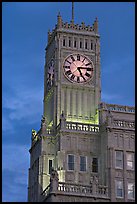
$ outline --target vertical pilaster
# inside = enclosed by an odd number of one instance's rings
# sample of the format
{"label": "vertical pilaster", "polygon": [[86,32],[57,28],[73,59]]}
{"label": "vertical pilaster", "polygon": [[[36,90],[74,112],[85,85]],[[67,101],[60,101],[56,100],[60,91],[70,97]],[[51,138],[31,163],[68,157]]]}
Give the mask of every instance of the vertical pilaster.
{"label": "vertical pilaster", "polygon": [[64,93],[64,89],[62,87],[61,92],[61,113],[63,111],[64,113],[65,110],[64,105],[65,107],[65,102]]}
{"label": "vertical pilaster", "polygon": [[70,89],[68,87],[66,90],[67,98],[66,102],[67,108],[67,118],[69,114],[70,116]]}
{"label": "vertical pilaster", "polygon": [[81,107],[82,105],[81,100],[82,96],[81,91],[78,91],[78,104],[77,102],[78,108],[78,117],[82,115],[81,111]]}

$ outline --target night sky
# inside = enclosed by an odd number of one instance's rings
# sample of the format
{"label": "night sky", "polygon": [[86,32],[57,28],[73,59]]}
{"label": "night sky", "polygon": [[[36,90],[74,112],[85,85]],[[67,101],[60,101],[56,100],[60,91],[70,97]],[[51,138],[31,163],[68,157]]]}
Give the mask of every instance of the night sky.
{"label": "night sky", "polygon": [[[31,142],[31,129],[39,130],[43,111],[44,79],[45,48],[47,43],[47,33],[49,29],[52,30],[57,22],[57,17],[59,10],[64,22],[70,22],[71,18],[71,2],[46,2],[42,3],[34,2],[3,2],[2,5],[2,178],[2,202],[9,202],[11,201],[16,202],[27,201],[28,174],[29,162],[29,150]],[[135,98],[135,44],[135,3],[123,2],[124,3],[116,2],[95,2],[76,2],[74,5],[74,22],[80,24],[84,21],[86,25],[92,25],[96,17],[98,17],[101,49],[101,74],[102,96],[102,101],[108,103],[134,106]]]}

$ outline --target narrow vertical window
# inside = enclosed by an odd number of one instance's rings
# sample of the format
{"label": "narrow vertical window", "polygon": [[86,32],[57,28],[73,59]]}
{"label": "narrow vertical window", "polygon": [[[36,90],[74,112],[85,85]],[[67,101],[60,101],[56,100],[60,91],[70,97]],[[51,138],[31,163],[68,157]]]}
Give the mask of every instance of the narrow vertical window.
{"label": "narrow vertical window", "polygon": [[93,50],[93,42],[91,40],[91,50]]}
{"label": "narrow vertical window", "polygon": [[87,39],[85,42],[85,49],[87,49]]}
{"label": "narrow vertical window", "polygon": [[77,45],[77,41],[75,39],[74,41],[74,47],[76,48]]}
{"label": "narrow vertical window", "polygon": [[68,170],[74,170],[74,155],[68,155]]}
{"label": "narrow vertical window", "polygon": [[121,198],[123,198],[123,181],[117,181],[115,182],[116,186],[116,197]]}
{"label": "narrow vertical window", "polygon": [[127,153],[127,169],[130,170],[134,170],[134,153]]}
{"label": "narrow vertical window", "polygon": [[115,154],[115,167],[118,168],[123,169],[123,151],[116,151]]}
{"label": "narrow vertical window", "polygon": [[80,41],[80,48],[82,48],[82,41]]}
{"label": "narrow vertical window", "polygon": [[80,171],[86,171],[86,157],[84,156],[80,156]]}
{"label": "narrow vertical window", "polygon": [[66,46],[66,42],[64,38],[63,41],[63,46]]}
{"label": "narrow vertical window", "polygon": [[51,174],[52,166],[52,160],[49,160],[49,174]]}
{"label": "narrow vertical window", "polygon": [[71,39],[69,37],[69,47],[71,47]]}
{"label": "narrow vertical window", "polygon": [[92,172],[93,172],[97,173],[98,171],[98,159],[97,158],[93,158],[92,163]]}
{"label": "narrow vertical window", "polygon": [[128,199],[134,199],[135,197],[135,187],[133,183],[128,183]]}

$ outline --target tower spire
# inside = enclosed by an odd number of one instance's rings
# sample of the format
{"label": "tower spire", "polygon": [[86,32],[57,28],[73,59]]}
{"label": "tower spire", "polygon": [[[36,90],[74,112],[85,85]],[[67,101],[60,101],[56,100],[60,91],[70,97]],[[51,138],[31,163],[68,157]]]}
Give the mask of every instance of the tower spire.
{"label": "tower spire", "polygon": [[72,2],[72,23],[74,23],[74,2]]}

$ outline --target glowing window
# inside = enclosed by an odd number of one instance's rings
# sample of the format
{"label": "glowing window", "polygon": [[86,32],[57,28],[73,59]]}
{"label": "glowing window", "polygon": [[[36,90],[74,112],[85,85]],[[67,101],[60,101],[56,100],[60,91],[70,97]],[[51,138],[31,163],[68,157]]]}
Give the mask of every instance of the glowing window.
{"label": "glowing window", "polygon": [[127,153],[127,169],[130,170],[134,170],[134,153]]}
{"label": "glowing window", "polygon": [[135,197],[135,188],[134,183],[128,183],[128,199],[134,199]]}
{"label": "glowing window", "polygon": [[121,198],[123,198],[123,181],[115,181],[116,189],[116,197]]}

